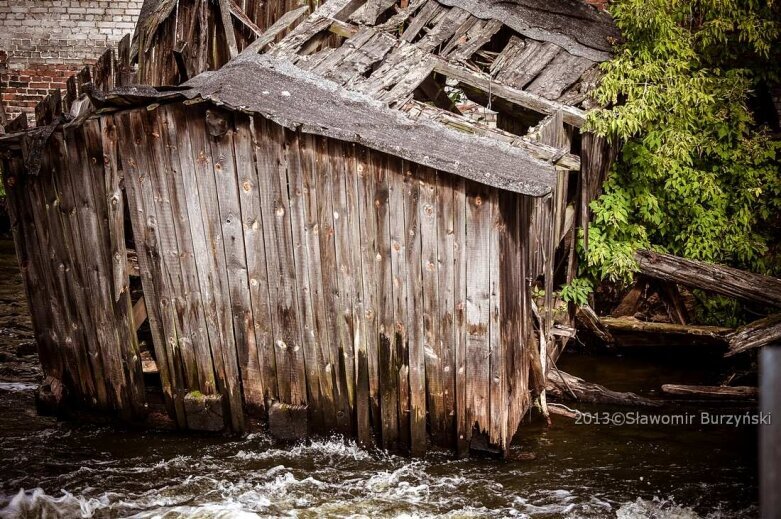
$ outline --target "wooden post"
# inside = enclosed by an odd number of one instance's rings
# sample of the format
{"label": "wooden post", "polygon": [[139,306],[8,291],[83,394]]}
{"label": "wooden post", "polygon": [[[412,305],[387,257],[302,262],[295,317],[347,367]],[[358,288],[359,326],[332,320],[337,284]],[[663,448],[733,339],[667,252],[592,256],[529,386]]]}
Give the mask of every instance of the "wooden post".
{"label": "wooden post", "polygon": [[781,495],[778,491],[781,486],[781,346],[767,347],[760,354],[760,393],[759,412],[770,414],[770,424],[760,425],[759,465],[760,469],[760,509],[762,519],[768,519],[781,517]]}

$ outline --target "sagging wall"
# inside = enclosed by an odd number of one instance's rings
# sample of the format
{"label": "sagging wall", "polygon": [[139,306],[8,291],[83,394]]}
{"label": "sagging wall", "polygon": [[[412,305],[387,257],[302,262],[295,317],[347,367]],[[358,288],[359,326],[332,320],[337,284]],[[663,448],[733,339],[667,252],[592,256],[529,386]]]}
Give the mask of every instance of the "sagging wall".
{"label": "sagging wall", "polygon": [[87,407],[116,411],[128,420],[137,420],[145,414],[145,392],[128,284],[128,267],[123,224],[124,212],[120,183],[110,139],[103,132],[107,128],[98,120],[90,120],[80,127],[56,130],[42,153],[40,173],[36,175],[27,174],[22,152],[3,161],[4,181],[16,248],[30,305],[40,357],[45,375],[62,382],[69,393],[57,397],[73,399]]}
{"label": "sagging wall", "polygon": [[335,431],[356,435],[364,443],[378,437],[383,447],[424,451],[427,425],[435,444],[467,450],[476,431],[478,441],[505,450],[529,404],[528,378],[533,340],[527,285],[528,232],[534,200],[421,167],[353,145],[286,130],[263,118],[225,112],[204,103],[187,107],[179,104],[106,116],[103,123],[116,129],[158,365],[170,406],[181,424],[188,424],[183,396],[192,391],[221,394],[228,410],[226,423],[235,431],[245,430],[245,415],[264,416],[278,404],[307,407],[304,417],[309,432]]}

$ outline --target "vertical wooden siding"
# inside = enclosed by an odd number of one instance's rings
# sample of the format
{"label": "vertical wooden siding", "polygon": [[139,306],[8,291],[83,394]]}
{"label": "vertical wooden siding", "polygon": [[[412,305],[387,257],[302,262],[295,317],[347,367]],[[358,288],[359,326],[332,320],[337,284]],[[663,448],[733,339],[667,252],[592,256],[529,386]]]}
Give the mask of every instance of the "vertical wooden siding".
{"label": "vertical wooden siding", "polygon": [[[386,447],[425,452],[427,431],[435,444],[467,451],[474,433],[504,450],[528,406],[528,369],[529,302],[526,287],[529,221],[522,198],[353,145],[289,131],[265,119],[226,112],[205,103],[193,106],[167,105],[150,112],[132,111],[112,116],[119,131],[132,219],[139,253],[158,358],[168,363],[167,391],[175,400],[187,391],[220,392],[225,396],[232,429],[243,430],[243,413],[263,415],[274,402],[307,407],[309,431],[335,430]],[[229,122],[225,135],[212,136],[206,123],[206,113]]]}
{"label": "vertical wooden siding", "polygon": [[43,154],[40,173],[34,176],[27,174],[22,158],[6,160],[3,165],[4,177],[16,247],[29,300],[44,373],[61,381],[68,387],[70,396],[84,405],[117,412],[130,421],[144,416],[145,392],[128,284],[128,272],[123,221],[124,210],[114,152],[115,137],[108,121],[91,120],[80,127],[54,132]]}

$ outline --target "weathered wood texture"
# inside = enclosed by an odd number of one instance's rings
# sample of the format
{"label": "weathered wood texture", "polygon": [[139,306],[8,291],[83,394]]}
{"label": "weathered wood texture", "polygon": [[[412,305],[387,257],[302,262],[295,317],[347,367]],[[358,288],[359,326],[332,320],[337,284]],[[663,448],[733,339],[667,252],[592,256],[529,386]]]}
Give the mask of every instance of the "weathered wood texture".
{"label": "weathered wood texture", "polygon": [[22,270],[44,371],[66,385],[71,396],[84,405],[117,412],[127,419],[134,420],[144,417],[145,390],[127,278],[124,228],[122,224],[124,205],[118,190],[119,180],[116,169],[116,151],[111,127],[96,120],[83,126],[54,133],[42,155],[39,175],[28,175],[21,159],[6,159],[2,166],[16,248]]}
{"label": "weathered wood texture", "polygon": [[[263,31],[270,28],[287,13],[307,4],[310,11],[316,7],[318,1],[285,0],[268,2],[259,0],[221,0],[217,1],[183,0],[176,2],[169,0],[152,1],[156,8],[143,10],[138,23],[134,45],[138,63],[137,82],[149,85],[176,85],[208,70],[217,70],[237,54],[258,39],[263,39]],[[298,16],[271,36],[271,41],[281,38],[288,26],[303,18],[305,11],[298,11]]]}
{"label": "weathered wood texture", "polygon": [[781,313],[771,315],[763,319],[758,320],[739,328],[732,334],[728,336],[729,342],[729,350],[724,356],[731,356],[746,351],[764,346],[781,341]]}
{"label": "weathered wood texture", "polygon": [[40,176],[25,175],[21,159],[3,166],[14,173],[6,176],[16,236],[46,372],[87,400],[96,399],[100,406],[139,414],[143,408],[141,358],[135,339],[135,314],[127,289],[129,272],[122,216],[126,210],[118,179],[123,178],[156,362],[169,412],[182,428],[244,430],[247,415],[278,421],[280,409],[289,409],[279,430],[355,434],[363,441],[422,455],[428,441],[466,453],[470,447],[504,452],[528,407],[530,301],[526,280],[530,225],[526,198],[347,143],[288,130],[261,117],[234,113],[203,103],[116,112],[55,134],[45,149]]}
{"label": "weathered wood texture", "polygon": [[657,253],[643,250],[638,252],[636,256],[641,273],[654,278],[670,281],[686,286],[716,293],[730,297],[751,302],[781,307],[781,279],[755,274],[745,271],[715,264],[686,259],[667,254]]}

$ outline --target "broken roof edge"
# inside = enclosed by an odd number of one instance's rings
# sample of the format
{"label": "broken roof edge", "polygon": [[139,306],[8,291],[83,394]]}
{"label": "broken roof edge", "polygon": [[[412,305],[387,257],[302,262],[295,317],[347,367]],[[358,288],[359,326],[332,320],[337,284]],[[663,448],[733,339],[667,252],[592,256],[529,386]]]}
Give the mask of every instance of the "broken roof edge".
{"label": "broken roof edge", "polygon": [[[244,53],[219,70],[203,73],[177,89],[160,89],[144,86],[120,87],[107,94],[90,88],[87,92],[96,110],[89,117],[112,111],[135,109],[162,103],[202,100],[237,111],[259,115],[291,130],[358,144],[370,149],[493,187],[529,196],[540,197],[550,194],[556,183],[556,166],[532,156],[522,149],[494,139],[456,130],[433,121],[413,120],[405,114],[363,94],[346,90],[338,84],[302,70],[285,60],[270,56]],[[35,128],[26,131],[0,137],[0,148],[34,135]],[[51,125],[66,128],[77,126],[87,118],[83,116],[73,120],[63,118]],[[46,144],[38,142],[38,148]]]}
{"label": "broken roof edge", "polygon": [[286,60],[267,55],[244,53],[219,70],[203,74],[186,83],[191,89],[180,93],[190,99],[200,98],[239,111],[260,115],[286,128],[353,143],[493,187],[539,198],[551,193],[556,183],[556,167],[551,163],[533,157],[523,150],[493,139],[458,131],[432,121],[414,121],[405,114],[363,94],[347,90],[338,84],[299,68]]}

